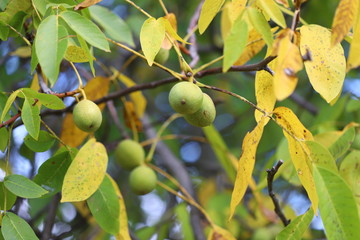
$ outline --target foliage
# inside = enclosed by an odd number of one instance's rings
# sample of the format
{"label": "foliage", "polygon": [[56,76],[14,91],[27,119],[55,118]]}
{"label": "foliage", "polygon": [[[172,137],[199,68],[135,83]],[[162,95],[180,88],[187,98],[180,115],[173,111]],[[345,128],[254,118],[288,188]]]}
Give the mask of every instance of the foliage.
{"label": "foliage", "polygon": [[[360,122],[359,83],[360,49],[360,0],[341,0],[338,5],[311,0],[254,0],[157,1],[47,0],[6,0],[0,2],[0,164],[1,171],[0,192],[0,239],[137,239],[300,239],[304,238],[357,239],[360,234],[360,171]],[[98,105],[102,115],[92,119],[92,114],[72,113],[75,105],[85,98]],[[96,132],[79,130],[73,119],[92,130],[94,120],[102,125]],[[177,92],[169,97],[170,84],[185,80]],[[126,138],[137,146],[116,148]],[[315,223],[321,220],[324,226],[318,229],[311,221]],[[155,221],[150,221],[157,211],[161,211]],[[300,208],[293,203],[302,200]],[[133,155],[136,163],[128,163]],[[142,197],[135,194],[150,193]]]}

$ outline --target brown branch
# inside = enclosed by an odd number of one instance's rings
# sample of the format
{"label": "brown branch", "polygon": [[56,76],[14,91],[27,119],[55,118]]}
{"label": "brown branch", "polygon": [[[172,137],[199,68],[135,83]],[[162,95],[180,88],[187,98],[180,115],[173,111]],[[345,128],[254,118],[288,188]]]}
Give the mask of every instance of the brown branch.
{"label": "brown branch", "polygon": [[205,1],[201,1],[197,7],[190,21],[190,22],[187,32],[188,30],[188,34],[191,33],[192,33],[189,39],[189,41],[191,44],[189,48],[191,59],[192,57],[192,61],[189,64],[189,66],[193,68],[198,62],[200,58],[198,52],[198,47],[195,34],[193,31],[196,27],[200,14],[201,9],[204,2]]}
{"label": "brown branch", "polygon": [[4,127],[5,126],[9,125],[16,121],[16,119],[20,117],[21,115],[21,111],[19,111],[19,112],[8,120],[0,124],[0,128]]}
{"label": "brown branch", "polygon": [[274,177],[280,167],[283,163],[283,162],[281,159],[277,164],[270,169],[268,169],[266,170],[268,174],[267,177],[268,189],[268,193],[272,200],[275,208],[274,210],[275,212],[281,220],[283,222],[284,226],[287,226],[290,222],[290,220],[286,218],[280,207],[279,201],[276,197],[274,192],[273,191],[273,183]]}
{"label": "brown branch", "polygon": [[48,210],[48,214],[46,218],[46,220],[44,224],[44,229],[42,235],[41,240],[46,240],[50,239],[53,226],[55,222],[56,215],[59,203],[60,203],[60,194],[58,193],[56,194],[55,194],[51,202]]}

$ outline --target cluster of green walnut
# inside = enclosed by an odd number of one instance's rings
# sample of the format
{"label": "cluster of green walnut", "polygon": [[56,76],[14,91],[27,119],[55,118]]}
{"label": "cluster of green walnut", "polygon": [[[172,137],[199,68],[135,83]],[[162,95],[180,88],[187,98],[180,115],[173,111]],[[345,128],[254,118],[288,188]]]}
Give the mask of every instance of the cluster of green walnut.
{"label": "cluster of green walnut", "polygon": [[190,124],[194,126],[201,127],[205,127],[209,125],[214,121],[216,114],[216,110],[213,102],[209,95],[205,94],[201,90],[197,85],[189,81],[185,81],[175,84],[170,91],[169,96],[169,102],[172,108],[177,112],[183,115],[186,121]]}
{"label": "cluster of green walnut", "polygon": [[[115,159],[122,168],[126,170],[130,170],[129,185],[133,192],[139,195],[143,195],[152,191],[156,186],[157,178],[156,174],[152,169],[145,165],[145,153],[143,147],[138,142],[128,139],[119,142],[115,151]],[[74,106],[73,115],[73,119],[76,126],[80,129],[86,132],[94,132],[100,127],[102,120],[102,113],[98,106],[93,102],[89,100],[82,100]]]}

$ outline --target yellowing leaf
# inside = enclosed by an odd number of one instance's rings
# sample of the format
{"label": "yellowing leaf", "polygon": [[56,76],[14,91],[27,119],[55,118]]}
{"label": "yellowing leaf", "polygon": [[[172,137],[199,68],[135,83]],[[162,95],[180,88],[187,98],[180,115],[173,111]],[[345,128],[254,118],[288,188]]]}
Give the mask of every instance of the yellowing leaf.
{"label": "yellowing leaf", "polygon": [[239,204],[243,197],[250,182],[255,163],[255,159],[257,147],[262,136],[263,130],[265,123],[265,117],[260,120],[255,128],[249,133],[247,133],[243,141],[242,148],[242,154],[239,161],[238,166],[237,173],[232,194],[230,206],[230,215],[229,219],[231,219],[235,211],[236,206]]}
{"label": "yellowing leaf", "polygon": [[143,24],[140,33],[140,42],[142,50],[146,58],[149,65],[150,67],[153,63],[155,57],[159,51],[161,47],[161,45],[165,37],[165,30],[164,21],[161,19],[156,20],[155,18],[148,18]]}
{"label": "yellowing leaf", "polygon": [[135,129],[136,128],[138,132],[141,132],[142,130],[142,124],[140,120],[135,111],[134,105],[133,102],[129,101],[125,101],[124,104],[124,116],[126,125],[131,129]]}
{"label": "yellowing leaf", "polygon": [[81,62],[88,62],[89,60],[86,50],[83,49],[83,48],[73,45],[67,47],[64,58],[69,61],[74,62],[80,63]]}
{"label": "yellowing leaf", "polygon": [[210,240],[236,240],[236,238],[227,230],[216,225],[213,225],[213,227],[210,232],[207,239]]}
{"label": "yellowing leaf", "polygon": [[360,53],[359,55],[360,49],[360,4],[359,2],[358,11],[356,22],[354,25],[353,32],[353,38],[350,46],[349,55],[347,62],[347,71],[349,71],[349,70],[357,67],[360,66]]}
{"label": "yellowing leaf", "polygon": [[221,34],[223,41],[224,41],[229,34],[231,30],[232,26],[232,22],[233,22],[230,17],[231,5],[231,3],[226,3],[224,7],[223,8],[221,15]]}
{"label": "yellowing leaf", "polygon": [[282,5],[287,8],[289,8],[288,0],[275,0],[276,2]]}
{"label": "yellowing leaf", "polygon": [[93,138],[84,145],[82,147],[74,158],[65,175],[62,190],[62,195],[61,202],[73,202],[86,200],[88,198],[95,192],[101,183],[105,175],[107,166],[108,158],[106,150],[103,144],[98,142]]}
{"label": "yellowing leaf", "polygon": [[284,135],[288,141],[289,145],[289,150],[291,158],[300,180],[307,193],[312,204],[312,207],[315,213],[317,211],[318,203],[318,197],[316,192],[315,185],[312,173],[312,165],[309,150],[304,141],[313,141],[313,137],[310,131],[306,129],[293,112],[289,108],[283,107],[279,107],[274,110],[273,114],[275,115],[277,123],[283,128]]}
{"label": "yellowing leaf", "polygon": [[259,53],[264,46],[265,45],[265,41],[262,39],[261,34],[256,31],[255,29],[251,29],[249,33],[249,36],[247,41],[247,45],[245,48],[245,49],[239,58],[234,64],[235,65],[242,65],[246,63],[247,62],[258,53]]}
{"label": "yellowing leaf", "polygon": [[336,44],[340,43],[350,30],[351,26],[353,25],[356,13],[358,9],[358,0],[341,0],[336,10],[335,15],[333,21],[332,27],[331,46],[333,46]]}
{"label": "yellowing leaf", "polygon": [[36,91],[38,91],[40,89],[38,77],[37,73],[35,71],[33,78],[33,80],[32,80],[30,88]]}
{"label": "yellowing leaf", "polygon": [[198,23],[199,29],[200,34],[202,34],[207,28],[218,12],[221,8],[225,0],[205,0],[201,10],[199,19]]}
{"label": "yellowing leaf", "polygon": [[276,98],[279,100],[283,100],[293,93],[296,87],[298,80],[296,73],[301,70],[303,66],[302,62],[302,57],[300,53],[299,49],[295,44],[291,42],[291,38],[290,31],[285,30],[276,40],[274,46],[274,51],[276,48],[277,56],[277,66],[275,70],[274,81],[274,87]]}
{"label": "yellowing leaf", "polygon": [[[130,94],[130,97],[135,106],[135,111],[138,117],[141,118],[142,118],[146,108],[147,102],[141,91],[137,91],[135,92]],[[128,77],[126,75],[120,74],[118,75],[118,79],[128,87],[131,87],[136,85],[136,83]]]}
{"label": "yellowing leaf", "polygon": [[[269,73],[266,71],[257,71],[255,79],[255,93],[258,107],[268,112],[272,112],[274,108],[276,102],[276,98],[274,92],[273,76]],[[255,110],[255,118],[257,122],[259,122],[264,114],[261,112],[257,110]],[[265,124],[271,119],[267,118],[264,120]]]}
{"label": "yellowing leaf", "polygon": [[231,21],[233,22],[239,17],[240,13],[244,10],[246,6],[247,0],[232,0],[231,2],[230,9],[230,13],[229,11]]}
{"label": "yellowing leaf", "polygon": [[285,19],[279,7],[274,1],[275,0],[258,0],[257,3],[258,6],[276,23],[283,28],[286,28],[286,24]]}
{"label": "yellowing leaf", "polygon": [[[84,88],[84,90],[86,93],[87,99],[94,101],[104,96],[108,93],[110,85],[110,79],[106,77],[100,76],[98,76],[88,81]],[[105,105],[105,103],[99,104],[99,106],[100,110],[104,109]]]}
{"label": "yellowing leaf", "polygon": [[165,27],[166,32],[173,38],[177,40],[186,44],[191,44],[187,42],[180,37],[177,33],[176,28],[175,30],[171,23],[168,19],[168,18],[163,17],[157,20],[159,21],[163,21],[163,23]]}
{"label": "yellowing leaf", "polygon": [[82,2],[74,7],[74,10],[80,10],[91,6],[96,4],[97,3],[103,1],[101,0],[86,0]]}
{"label": "yellowing leaf", "polygon": [[344,53],[342,46],[337,44],[333,47],[330,46],[331,33],[325,28],[318,25],[307,25],[300,28],[301,37],[300,44],[300,50],[302,55],[306,54],[307,49],[311,52],[312,60],[304,62],[307,74],[312,85],[315,90],[329,103],[338,96],[341,91],[345,77],[345,73],[346,67]]}
{"label": "yellowing leaf", "polygon": [[[162,18],[164,18],[169,22],[172,28],[175,32],[176,34],[177,30],[177,22],[175,14],[171,13],[169,13]],[[167,49],[168,50],[172,48],[172,44],[167,37],[165,37],[162,43],[161,48]],[[174,39],[173,36],[172,39]]]}
{"label": "yellowing leaf", "polygon": [[29,46],[22,46],[24,47],[20,47],[15,50],[15,51],[10,53],[11,56],[19,56],[21,58],[27,58],[31,56],[31,47]]}

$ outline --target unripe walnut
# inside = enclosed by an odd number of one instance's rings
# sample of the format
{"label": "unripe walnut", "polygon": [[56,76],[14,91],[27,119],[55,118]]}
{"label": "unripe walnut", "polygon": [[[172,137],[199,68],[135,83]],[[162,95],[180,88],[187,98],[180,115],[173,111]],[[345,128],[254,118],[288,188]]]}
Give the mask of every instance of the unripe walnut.
{"label": "unripe walnut", "polygon": [[216,116],[216,110],[214,104],[212,100],[207,94],[203,93],[203,100],[202,104],[200,108],[196,113],[184,115],[185,120],[189,123],[194,126],[200,127],[204,127],[210,125],[214,120]]}
{"label": "unripe walnut", "polygon": [[203,95],[203,94],[200,88],[196,85],[190,82],[186,81],[185,82],[181,82],[174,85],[170,91],[169,96],[169,101],[172,108],[177,112],[183,114],[188,114],[195,113],[200,107],[202,103]]}
{"label": "unripe walnut", "polygon": [[145,153],[143,147],[137,142],[133,140],[127,139],[120,142],[119,143],[116,148],[115,153],[115,158],[118,164],[123,168],[127,170],[131,170],[140,165],[143,164],[145,157]]}
{"label": "unripe walnut", "polygon": [[144,195],[154,190],[156,186],[157,178],[156,173],[150,168],[144,165],[141,165],[131,171],[129,178],[129,184],[133,192],[139,195]]}
{"label": "unripe walnut", "polygon": [[73,119],[75,123],[76,126],[80,129],[86,132],[93,132],[97,130],[100,126],[102,122],[102,115],[101,111],[97,105],[93,102],[89,100],[85,99],[76,104],[73,111]]}
{"label": "unripe walnut", "polygon": [[154,61],[158,63],[163,64],[168,60],[169,56],[169,52],[170,50],[162,48],[161,48],[155,57]]}

